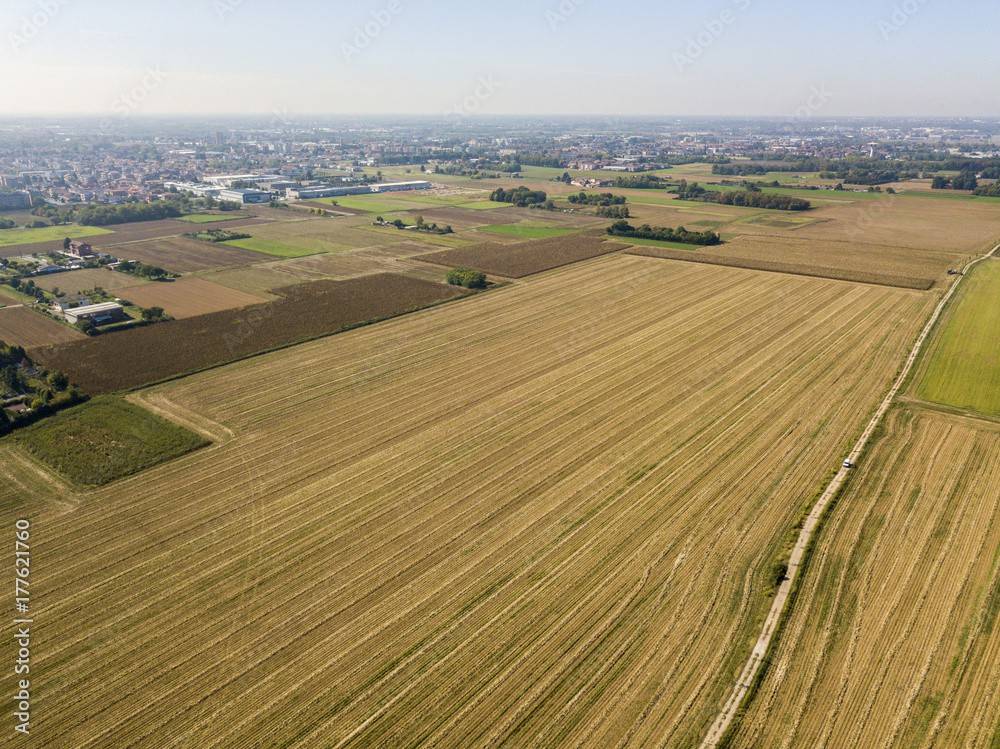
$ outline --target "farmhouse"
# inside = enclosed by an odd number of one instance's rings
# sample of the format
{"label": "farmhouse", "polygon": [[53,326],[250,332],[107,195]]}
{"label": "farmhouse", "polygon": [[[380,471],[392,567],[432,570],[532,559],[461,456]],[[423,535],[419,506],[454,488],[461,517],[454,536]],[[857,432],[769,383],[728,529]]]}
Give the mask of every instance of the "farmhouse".
{"label": "farmhouse", "polygon": [[97,256],[97,253],[89,243],[79,240],[71,240],[63,254],[82,259]]}
{"label": "farmhouse", "polygon": [[105,324],[127,319],[125,312],[120,304],[113,302],[106,302],[76,307],[63,310],[63,314],[68,323],[74,324],[83,320],[88,320],[97,325]]}

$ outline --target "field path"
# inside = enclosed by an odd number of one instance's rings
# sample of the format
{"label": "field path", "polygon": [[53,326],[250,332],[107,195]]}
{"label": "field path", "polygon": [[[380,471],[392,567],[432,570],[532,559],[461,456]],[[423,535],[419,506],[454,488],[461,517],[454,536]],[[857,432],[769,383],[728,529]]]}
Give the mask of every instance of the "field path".
{"label": "field path", "polygon": [[[829,503],[841,490],[851,470],[842,464],[805,519],[790,556],[785,577],[779,586],[756,643],[729,696],[702,742],[703,749],[717,746],[727,732],[752,685],[758,677],[763,661],[770,647],[778,624],[786,610],[792,588],[796,581],[806,550],[812,541],[816,529]],[[927,339],[968,272],[976,265],[1000,251],[1000,244],[987,253],[969,262],[939,302],[917,339],[898,377],[847,457],[852,465],[857,461],[906,381]]]}

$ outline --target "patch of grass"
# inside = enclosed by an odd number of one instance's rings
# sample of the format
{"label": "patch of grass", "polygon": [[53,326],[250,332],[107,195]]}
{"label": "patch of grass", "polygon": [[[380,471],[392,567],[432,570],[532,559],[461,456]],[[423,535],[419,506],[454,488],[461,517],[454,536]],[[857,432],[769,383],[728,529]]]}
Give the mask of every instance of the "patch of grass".
{"label": "patch of grass", "polygon": [[0,230],[0,247],[24,244],[59,240],[66,237],[73,238],[79,238],[109,234],[113,232],[107,229],[89,226],[66,225],[41,227],[33,229],[10,229]]}
{"label": "patch of grass", "polygon": [[180,217],[179,220],[191,223],[201,224],[228,221],[244,217],[240,214],[234,212],[231,214],[211,214],[207,213],[195,214],[191,214]]}
{"label": "patch of grass", "polygon": [[682,250],[695,251],[699,249],[698,245],[689,244],[678,242],[649,239],[635,238],[622,238],[622,241],[626,241],[630,244],[669,248]]}
{"label": "patch of grass", "polygon": [[477,231],[525,239],[531,239],[555,237],[573,233],[574,229],[528,224],[500,224],[481,227]]}
{"label": "patch of grass", "polygon": [[281,258],[294,258],[323,253],[323,250],[312,249],[273,240],[252,237],[243,239],[231,240],[219,244],[245,249]]}
{"label": "patch of grass", "polygon": [[317,202],[340,206],[346,208],[374,213],[386,213],[398,211],[428,208],[428,203],[404,198],[397,198],[384,194],[373,194],[371,195],[352,195],[318,199],[312,202]]}
{"label": "patch of grass", "polygon": [[992,259],[979,264],[964,281],[942,327],[936,333],[916,389],[917,398],[992,415],[1000,415],[1000,346],[997,341],[1000,328],[1000,260]]}
{"label": "patch of grass", "polygon": [[179,456],[208,444],[207,440],[119,397],[107,396],[95,398],[85,403],[54,415],[13,434],[13,439],[38,459],[72,482],[82,485],[102,485]]}
{"label": "patch of grass", "polygon": [[457,204],[456,207],[474,210],[484,210],[508,208],[512,208],[514,205],[507,203],[503,203],[487,200],[480,200],[471,202]]}

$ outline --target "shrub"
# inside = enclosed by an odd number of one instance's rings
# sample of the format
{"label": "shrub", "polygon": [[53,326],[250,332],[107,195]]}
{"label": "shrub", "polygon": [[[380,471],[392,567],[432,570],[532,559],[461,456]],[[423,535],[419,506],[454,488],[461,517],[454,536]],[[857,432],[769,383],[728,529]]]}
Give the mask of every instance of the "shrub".
{"label": "shrub", "polygon": [[479,289],[487,287],[486,275],[482,272],[467,268],[454,268],[447,273],[446,280],[450,285],[461,286],[471,289]]}

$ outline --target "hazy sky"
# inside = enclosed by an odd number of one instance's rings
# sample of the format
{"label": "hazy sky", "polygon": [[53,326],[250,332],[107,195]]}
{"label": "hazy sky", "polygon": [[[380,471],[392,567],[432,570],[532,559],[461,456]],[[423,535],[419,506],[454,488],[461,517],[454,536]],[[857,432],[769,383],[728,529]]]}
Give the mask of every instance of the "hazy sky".
{"label": "hazy sky", "polygon": [[3,0],[0,28],[0,78],[4,85],[0,116],[32,113],[129,114],[188,113],[365,113],[478,114],[559,113],[704,115],[1000,115],[1000,55],[996,43],[1000,6],[995,0],[846,0],[825,3],[776,0],[721,0],[677,2],[670,0],[504,0],[497,2],[446,0],[282,0],[171,0]]}

